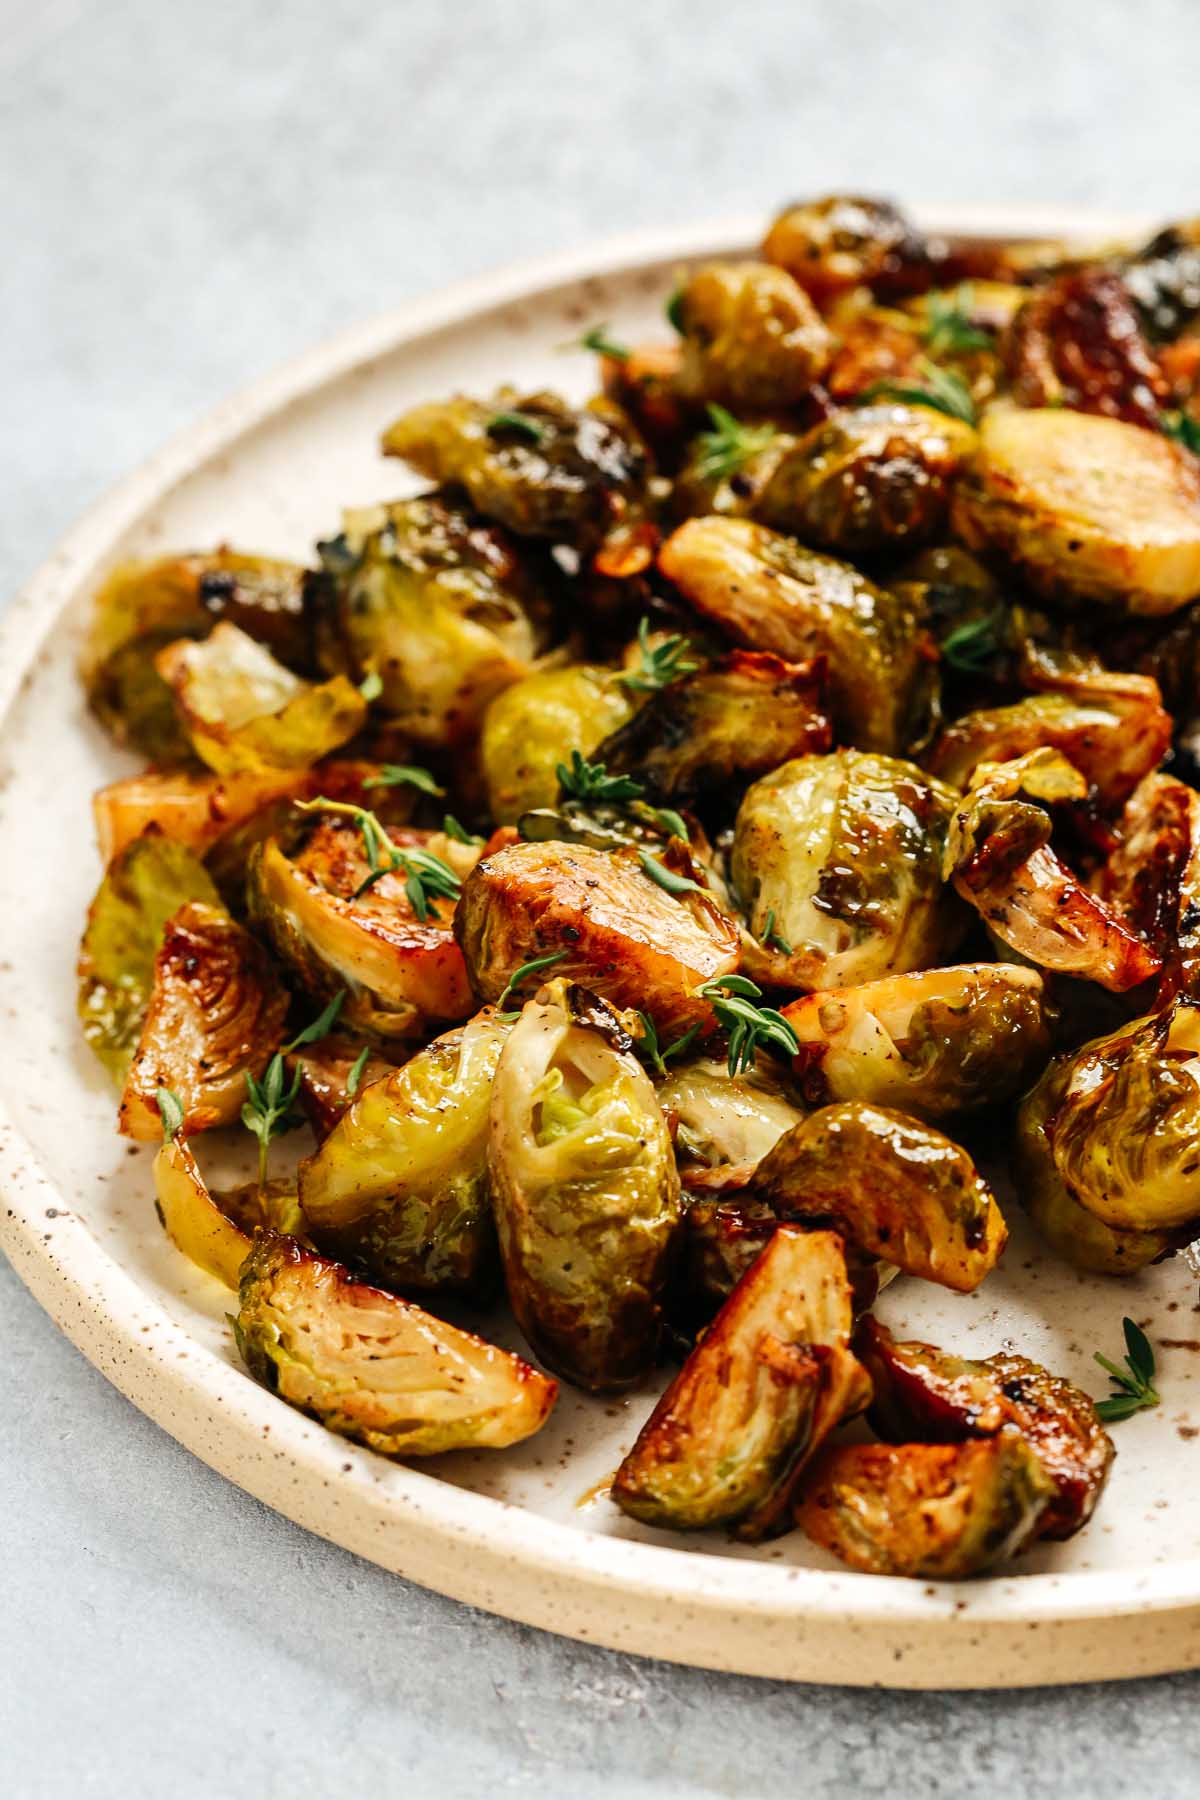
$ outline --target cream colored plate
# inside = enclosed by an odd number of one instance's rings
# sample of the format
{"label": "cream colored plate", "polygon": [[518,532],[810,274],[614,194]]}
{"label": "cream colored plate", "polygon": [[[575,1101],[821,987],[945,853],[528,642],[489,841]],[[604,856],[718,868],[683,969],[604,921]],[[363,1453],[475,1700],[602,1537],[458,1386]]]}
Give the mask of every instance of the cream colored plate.
{"label": "cream colored plate", "polygon": [[[641,238],[479,281],[355,330],[260,383],[177,440],[107,498],[72,533],[5,618],[0,639],[0,831],[6,874],[0,889],[0,995],[6,1027],[0,1082],[3,1243],[25,1281],[76,1344],[128,1397],[206,1462],[297,1522],[394,1571],[478,1606],[583,1639],[714,1668],[822,1681],[903,1686],[997,1686],[1128,1676],[1200,1664],[1200,1340],[1195,1274],[1181,1258],[1126,1284],[1083,1278],[1042,1257],[1017,1220],[1006,1263],[976,1296],[957,1298],[925,1284],[899,1282],[880,1307],[889,1324],[968,1353],[990,1353],[1008,1340],[1099,1394],[1105,1388],[1091,1351],[1120,1352],[1122,1312],[1133,1313],[1161,1346],[1162,1408],[1117,1427],[1120,1459],[1095,1523],[1069,1545],[1041,1549],[995,1580],[939,1587],[853,1575],[795,1535],[756,1551],[733,1547],[717,1534],[685,1541],[631,1525],[597,1492],[651,1407],[651,1390],[609,1404],[566,1393],[544,1434],[513,1452],[453,1456],[417,1468],[394,1466],[323,1431],[253,1384],[238,1364],[224,1316],[229,1298],[172,1250],[153,1215],[148,1156],[116,1138],[114,1095],[75,1030],[73,965],[82,916],[98,875],[88,808],[91,790],[130,767],[86,717],[72,671],[85,596],[113,557],[218,543],[301,557],[337,524],[339,507],[396,494],[404,478],[376,454],[377,432],[404,404],[456,388],[485,389],[504,379],[586,393],[592,359],[555,348],[586,324],[607,319],[619,336],[662,335],[661,304],[680,261],[754,239],[754,224],[729,227]],[[1024,211],[923,215],[937,229],[1108,237],[1130,221]]]}

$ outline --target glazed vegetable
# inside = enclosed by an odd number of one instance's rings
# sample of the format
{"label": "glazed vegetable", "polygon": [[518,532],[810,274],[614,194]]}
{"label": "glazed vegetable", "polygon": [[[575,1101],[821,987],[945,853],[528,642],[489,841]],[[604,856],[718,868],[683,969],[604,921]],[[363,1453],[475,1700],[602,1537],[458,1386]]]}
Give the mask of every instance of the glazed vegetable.
{"label": "glazed vegetable", "polygon": [[673,1065],[656,1090],[658,1102],[673,1127],[677,1154],[684,1165],[694,1162],[706,1169],[754,1167],[788,1129],[800,1121],[802,1110],[779,1066],[760,1061],[736,1076],[730,1074],[726,1063],[703,1059]]}
{"label": "glazed vegetable", "polygon": [[682,337],[682,361],[676,386],[687,399],[754,411],[787,407],[800,401],[831,359],[834,339],[805,292],[787,272],[766,262],[710,263],[687,277],[673,306]]}
{"label": "glazed vegetable", "polygon": [[227,831],[280,799],[303,795],[313,779],[310,771],[274,770],[223,779],[210,773],[152,769],[101,788],[92,799],[99,854],[106,865],[151,825],[159,829],[162,834],[201,856]]}
{"label": "glazed vegetable", "polygon": [[239,1349],[251,1375],[286,1401],[333,1430],[389,1457],[427,1456],[458,1448],[501,1448],[527,1438],[543,1426],[556,1397],[557,1384],[515,1356],[436,1318],[401,1298],[352,1279],[341,1266],[303,1248],[295,1239],[268,1232],[259,1236],[241,1274],[235,1331]]}
{"label": "glazed vegetable", "polygon": [[501,1054],[492,1091],[488,1159],[496,1219],[509,1299],[520,1327],[541,1361],[590,1391],[620,1391],[646,1374],[657,1352],[671,1245],[681,1210],[679,1182],[668,1132],[651,1084],[632,1052],[631,1041],[610,1006],[569,981],[555,979],[526,1005]]}
{"label": "glazed vegetable", "polygon": [[298,1097],[318,1142],[326,1137],[348,1109],[354,1099],[374,1083],[395,1072],[395,1065],[368,1043],[341,1035],[332,1035],[287,1057],[287,1073],[291,1077],[299,1076]]}
{"label": "glazed vegetable", "polygon": [[154,1160],[154,1179],[157,1212],[166,1233],[187,1258],[230,1289],[237,1291],[240,1270],[251,1250],[251,1236],[223,1212],[209,1192],[191,1148],[183,1138],[172,1135],[164,1141]]}
{"label": "glazed vegetable", "polygon": [[842,1244],[835,1234],[783,1226],[776,1230],[660,1400],[613,1480],[612,1496],[623,1511],[647,1523],[679,1530],[736,1524],[739,1537],[752,1542],[786,1528],[791,1497],[809,1459],[840,1420],[862,1410],[870,1395],[870,1382],[848,1346],[852,1315]]}
{"label": "glazed vegetable", "polygon": [[1131,295],[1120,275],[1111,269],[1085,267],[1057,277],[1032,294],[1017,313],[1006,335],[1005,352],[1014,398],[1025,407],[1068,407],[1078,412],[1103,415],[1154,429],[1157,425],[1166,387],[1162,372],[1144,339]]}
{"label": "glazed vegetable", "polygon": [[480,753],[491,815],[498,824],[514,823],[528,810],[552,805],[559,793],[558,766],[569,762],[572,750],[590,757],[598,743],[629,720],[632,709],[628,691],[616,678],[615,671],[594,665],[574,664],[568,667],[540,670],[515,683],[490,702],[483,719]]}
{"label": "glazed vegetable", "polygon": [[860,286],[904,285],[903,274],[921,266],[924,253],[916,233],[900,211],[889,202],[849,195],[836,195],[789,205],[771,224],[762,247],[765,258],[787,270],[815,298],[824,302]]}
{"label": "glazed vegetable", "polygon": [[1200,793],[1170,775],[1148,775],[1131,797],[1120,822],[1120,842],[1099,873],[1097,884],[1101,894],[1119,909],[1162,962],[1156,998],[1160,1003],[1178,994],[1200,999]]}

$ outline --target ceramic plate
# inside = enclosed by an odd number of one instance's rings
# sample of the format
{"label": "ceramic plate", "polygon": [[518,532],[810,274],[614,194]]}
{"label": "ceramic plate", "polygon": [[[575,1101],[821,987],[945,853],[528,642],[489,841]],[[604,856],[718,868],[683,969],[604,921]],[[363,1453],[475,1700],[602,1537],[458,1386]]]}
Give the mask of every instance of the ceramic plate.
{"label": "ceramic plate", "polygon": [[[653,1403],[651,1388],[613,1402],[565,1393],[546,1431],[513,1451],[456,1455],[405,1468],[344,1443],[258,1388],[240,1368],[225,1319],[228,1294],[191,1267],[163,1236],[153,1211],[149,1153],[116,1138],[114,1094],[75,1029],[73,966],[84,909],[98,877],[88,802],[93,789],[132,768],[87,717],[73,672],[87,595],[113,558],[230,542],[303,559],[315,538],[335,530],[341,505],[395,496],[404,477],[375,450],[379,429],[408,403],[455,389],[551,385],[583,397],[593,373],[591,358],[557,348],[586,324],[607,319],[621,338],[662,334],[661,305],[680,263],[754,241],[754,225],[723,228],[638,238],[473,283],[350,332],[255,386],[155,457],[80,523],[5,618],[0,646],[0,834],[9,875],[0,887],[0,999],[7,1030],[0,1082],[3,1243],[23,1278],[74,1342],[136,1404],[210,1465],[298,1523],[404,1576],[484,1608],[582,1639],[719,1669],[823,1681],[904,1686],[999,1686],[1125,1676],[1200,1664],[1200,1327],[1194,1269],[1181,1257],[1124,1284],[1083,1277],[1040,1254],[1015,1215],[1007,1259],[979,1293],[962,1299],[920,1282],[898,1282],[879,1307],[891,1327],[982,1356],[1010,1342],[1098,1394],[1106,1388],[1091,1352],[1120,1353],[1122,1313],[1134,1314],[1160,1346],[1162,1407],[1118,1426],[1119,1459],[1096,1521],[1069,1545],[1043,1547],[994,1580],[942,1586],[854,1575],[796,1535],[753,1550],[715,1534],[684,1540],[631,1524],[606,1499],[603,1486]],[[938,230],[1037,235],[1066,231],[1093,240],[1129,228],[1129,221],[1028,212],[923,215]]]}

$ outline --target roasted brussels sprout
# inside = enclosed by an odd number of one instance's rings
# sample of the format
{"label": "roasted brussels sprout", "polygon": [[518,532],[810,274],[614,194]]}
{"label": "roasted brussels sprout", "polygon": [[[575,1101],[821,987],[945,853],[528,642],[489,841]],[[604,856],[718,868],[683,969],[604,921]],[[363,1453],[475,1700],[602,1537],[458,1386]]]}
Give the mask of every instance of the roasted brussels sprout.
{"label": "roasted brussels sprout", "polygon": [[872,1574],[951,1580],[977,1576],[1030,1544],[1055,1496],[1055,1487],[1036,1454],[1018,1433],[1006,1430],[991,1438],[954,1445],[852,1445],[829,1452],[814,1469],[796,1514],[797,1523],[817,1542],[857,1570]]}
{"label": "roasted brussels sprout", "polygon": [[687,399],[753,411],[786,408],[797,404],[824,370],[832,355],[834,339],[806,293],[787,272],[769,263],[731,262],[705,265],[686,277],[675,306],[684,345],[677,386]]}
{"label": "roasted brussels sprout", "polygon": [[816,427],[780,457],[753,507],[753,515],[766,525],[833,552],[851,555],[918,542],[934,535],[944,520],[953,479],[977,443],[973,428],[932,408],[877,404],[842,412]]}
{"label": "roasted brussels sprout", "polygon": [[677,381],[682,356],[679,341],[668,344],[643,344],[632,346],[624,357],[603,355],[601,365],[603,393],[625,413],[653,450],[661,466],[672,461],[687,430],[691,410],[678,392]]}
{"label": "roasted brussels sprout", "polygon": [[397,1291],[456,1290],[482,1297],[493,1287],[498,1270],[486,1166],[489,1100],[499,1056],[511,1025],[488,1008],[466,1025],[438,1039],[403,1066],[361,1090],[315,1153],[299,1165],[299,1193],[302,1210],[320,1247]]}
{"label": "roasted brussels sprout", "polygon": [[926,970],[808,995],[783,1009],[801,1045],[796,1065],[806,1097],[816,1103],[857,1100],[895,1107],[924,1119],[937,1120],[1001,1103],[1019,1094],[1048,1059],[1050,1044],[1045,1018],[1042,976],[1032,969],[1010,964],[977,964],[954,968]]}
{"label": "roasted brussels sprout", "polygon": [[891,202],[848,195],[835,195],[789,205],[773,222],[762,245],[765,259],[787,270],[804,289],[823,303],[862,285],[881,289],[908,285],[905,277],[923,266],[927,255],[912,225]]}
{"label": "roasted brussels sprout", "polygon": [[1006,335],[1004,350],[1013,396],[1024,407],[1062,407],[1123,420],[1155,430],[1166,390],[1162,373],[1145,340],[1128,287],[1116,271],[1100,267],[1087,267],[1061,275],[1033,292],[1016,315]]}
{"label": "roasted brussels sprout", "polygon": [[931,1127],[889,1109],[854,1101],[821,1108],[784,1135],[758,1166],[750,1192],[767,1202],[779,1217],[829,1225],[859,1249],[892,1262],[902,1270],[961,1292],[973,1291],[997,1263],[1008,1234],[996,1201],[966,1152]]}
{"label": "roasted brussels sprout", "polygon": [[978,456],[956,486],[952,515],[954,526],[970,547],[1000,550],[1035,588],[1051,596],[1097,601],[1137,614],[1169,614],[1200,594],[1200,466],[1188,452],[1161,435],[1124,422],[1061,409],[1015,410],[991,409],[981,424]]}
{"label": "roasted brussels sprout", "polygon": [[922,1342],[898,1342],[870,1316],[858,1328],[853,1346],[871,1376],[874,1392],[870,1415],[873,1428],[888,1442],[958,1442],[992,1435],[1011,1426],[1030,1444],[1055,1487],[1057,1495],[1040,1518],[1038,1537],[1068,1539],[1092,1517],[1116,1453],[1088,1394],[1025,1357],[1004,1350],[980,1362],[958,1358]]}
{"label": "roasted brussels sprout", "polygon": [[909,762],[847,750],[788,762],[750,787],[738,812],[731,861],[732,878],[758,945],[746,955],[750,972],[773,984],[810,989],[847,985],[928,966],[953,949],[967,916],[943,883],[941,869],[945,838],[957,795]]}
{"label": "roasted brussels sprout", "polygon": [[474,991],[485,1000],[496,1001],[536,968],[553,966],[554,974],[579,980],[619,1007],[639,1007],[651,1016],[664,1043],[696,1026],[706,1032],[715,1026],[711,1005],[694,990],[737,966],[738,938],[734,924],[694,883],[678,896],[660,883],[678,880],[660,861],[632,850],[612,854],[585,846],[550,843],[519,843],[484,858],[465,881],[454,923]]}
{"label": "roasted brussels sprout", "polygon": [[1192,219],[1166,227],[1122,263],[1122,273],[1126,287],[1138,307],[1144,327],[1152,341],[1173,340],[1200,316],[1200,221]]}
{"label": "roasted brussels sprout", "polygon": [[241,1226],[223,1212],[209,1192],[192,1151],[180,1136],[167,1138],[156,1155],[153,1171],[158,1215],[167,1234],[186,1257],[236,1292],[241,1268],[252,1248],[251,1239]]}
{"label": "roasted brussels sprout", "polygon": [[1120,821],[1120,841],[1098,875],[1099,892],[1123,914],[1161,960],[1162,966],[1156,999],[1160,1003],[1179,994],[1200,1000],[1200,792],[1168,775],[1149,774],[1133,794]]}
{"label": "roasted brussels sprout", "polygon": [[289,999],[260,946],[219,907],[196,901],[186,903],[167,921],[155,961],[153,980],[141,1034],[124,1082],[119,1112],[119,1131],[135,1140],[156,1141],[162,1129],[157,1097],[160,1087],[174,1091],[184,1109],[183,1131],[189,1134],[236,1121],[246,1094],[246,1074],[258,1077],[280,1042]]}
{"label": "roasted brussels sprout", "polygon": [[787,1078],[761,1060],[739,1075],[731,1075],[726,1062],[703,1059],[672,1066],[656,1090],[659,1105],[671,1123],[680,1160],[711,1168],[753,1168],[787,1130],[800,1121],[803,1112]]}
{"label": "roasted brussels sprout", "polygon": [[289,1079],[298,1073],[300,1078],[298,1098],[319,1143],[327,1136],[349,1108],[353,1100],[375,1082],[396,1073],[396,1065],[370,1046],[357,1039],[335,1033],[289,1054],[286,1063]]}
{"label": "roasted brussels sprout", "polygon": [[778,464],[797,441],[794,433],[765,421],[740,421],[722,407],[709,406],[710,429],[692,436],[682,463],[671,483],[670,515],[676,521],[712,515],[751,517]]}
{"label": "roasted brussels sprout", "polygon": [[572,750],[590,756],[599,742],[629,719],[632,709],[628,694],[613,670],[583,663],[538,671],[513,684],[493,699],[484,715],[480,751],[491,815],[498,824],[515,823],[527,810],[552,805],[559,793],[558,766],[569,762]]}
{"label": "roasted brussels sprout", "polygon": [[509,1298],[521,1329],[541,1360],[575,1384],[595,1392],[629,1388],[647,1372],[657,1352],[672,1240],[681,1215],[680,1189],[668,1131],[649,1081],[611,1007],[572,983],[555,979],[526,1005],[501,1054],[492,1091],[488,1159],[495,1214]]}
{"label": "roasted brussels sprout", "polygon": [[850,566],[806,549],[793,540],[746,520],[713,518],[690,520],[675,531],[660,550],[659,567],[702,615],[748,647],[800,662],[823,653],[827,658],[835,724],[862,749],[895,752],[920,736],[927,724],[935,670],[919,613],[907,599],[876,587]]}
{"label": "roasted brussels sprout", "polygon": [[708,1324],[779,1229],[783,1229],[771,1208],[743,1193],[734,1192],[718,1199],[694,1198],[687,1204],[681,1228],[678,1276],[673,1294],[672,1323],[681,1315],[690,1330]]}
{"label": "roasted brussels sprout", "polygon": [[791,1497],[806,1464],[838,1422],[862,1409],[871,1395],[868,1378],[849,1348],[852,1311],[842,1245],[836,1234],[783,1226],[776,1231],[662,1397],[613,1480],[612,1497],[624,1512],[647,1523],[680,1530],[735,1524],[739,1536],[752,1542],[788,1528]]}
{"label": "roasted brussels sprout", "polygon": [[152,828],[131,842],[110,864],[91,905],[78,959],[78,1010],[85,1040],[116,1080],[123,1081],[140,1036],[155,979],[155,962],[167,923],[190,900],[219,908],[219,896],[204,868],[188,849],[167,839]]}
{"label": "roasted brussels sprout", "polygon": [[295,1239],[269,1232],[259,1235],[241,1274],[235,1335],[250,1374],[284,1400],[336,1432],[392,1457],[426,1456],[460,1448],[505,1447],[533,1435],[548,1418],[558,1385],[516,1356],[428,1314],[408,1301],[352,1279],[341,1266],[303,1248]]}
{"label": "roasted brussels sprout", "polygon": [[281,799],[301,798],[313,791],[313,772],[306,770],[273,770],[258,774],[242,774],[225,779],[208,773],[152,769],[101,788],[92,801],[98,847],[105,865],[152,825],[200,858],[223,834]]}

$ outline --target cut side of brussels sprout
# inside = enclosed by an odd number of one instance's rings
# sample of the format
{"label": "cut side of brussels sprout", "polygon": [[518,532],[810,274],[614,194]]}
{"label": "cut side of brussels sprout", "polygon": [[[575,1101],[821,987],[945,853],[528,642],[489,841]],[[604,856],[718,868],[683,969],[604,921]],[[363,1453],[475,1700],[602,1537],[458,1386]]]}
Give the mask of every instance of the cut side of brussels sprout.
{"label": "cut side of brussels sprout", "polygon": [[1013,1431],[962,1444],[854,1445],[831,1451],[814,1470],[796,1515],[798,1525],[816,1542],[862,1573],[952,1581],[978,1575],[1017,1553],[1032,1541],[1056,1491],[1034,1451]]}
{"label": "cut side of brussels sprout", "polygon": [[396,1065],[378,1052],[373,1046],[347,1036],[331,1035],[286,1057],[286,1070],[290,1080],[298,1071],[300,1078],[299,1099],[318,1142],[327,1137],[355,1099],[374,1083],[396,1072]]}
{"label": "cut side of brussels sprout", "polygon": [[610,668],[574,663],[566,668],[541,670],[508,687],[489,704],[483,720],[480,755],[492,818],[499,824],[515,823],[529,809],[552,806],[559,795],[558,765],[569,764],[573,750],[589,757],[599,742],[627,721],[632,710],[627,692]]}
{"label": "cut side of brussels sprout", "polygon": [[272,769],[308,768],[359,732],[367,716],[367,703],[355,685],[341,674],[315,686],[292,674],[265,649],[231,623],[221,623],[201,643],[183,639],[160,651],[155,666],[173,692],[180,719],[197,755],[220,776],[259,774]]}
{"label": "cut side of brussels sprout", "polygon": [[647,1523],[682,1530],[734,1524],[740,1537],[753,1542],[788,1528],[791,1497],[808,1461],[838,1422],[862,1410],[870,1396],[870,1381],[849,1348],[851,1302],[841,1241],[835,1234],[782,1226],[771,1237],[663,1396],[613,1480],[612,1497],[624,1512]]}
{"label": "cut side of brussels sprout", "polygon": [[763,1060],[738,1075],[731,1075],[726,1062],[703,1059],[672,1066],[656,1090],[659,1105],[671,1124],[679,1159],[709,1168],[755,1166],[786,1131],[799,1122],[804,1112],[786,1077]]}
{"label": "cut side of brussels sprout", "polygon": [[201,857],[226,832],[280,799],[303,796],[311,786],[310,771],[273,771],[223,779],[212,774],[152,769],[101,788],[92,801],[98,847],[105,865],[151,825]]}
{"label": "cut side of brussels sprout", "polygon": [[401,1291],[455,1290],[483,1297],[495,1284],[498,1268],[487,1176],[488,1117],[493,1077],[511,1024],[487,1009],[466,1025],[438,1039],[400,1068],[367,1086],[351,1101],[316,1153],[300,1164],[299,1189],[302,1210],[320,1247],[389,1288]]}
{"label": "cut side of brussels sprout", "polygon": [[173,1090],[184,1108],[183,1131],[190,1134],[237,1121],[246,1093],[246,1075],[259,1076],[280,1042],[289,999],[260,945],[238,926],[221,907],[190,901],[174,914],[163,929],[142,1031],[125,1080],[119,1111],[119,1131],[138,1141],[157,1141],[162,1127],[157,1098],[159,1088]]}
{"label": "cut side of brussels sprout", "polygon": [[1200,793],[1170,775],[1148,775],[1130,799],[1119,825],[1120,842],[1096,878],[1100,894],[1121,912],[1161,959],[1162,967],[1156,998],[1160,1004],[1178,995],[1200,999]]}
{"label": "cut side of brussels sprout", "polygon": [[1042,592],[1104,603],[1137,614],[1169,614],[1200,594],[1200,469],[1191,455],[1162,435],[1116,420],[1071,411],[993,409],[982,422],[978,455],[956,489],[952,522],[969,546],[999,550]]}
{"label": "cut side of brussels sprout", "polygon": [[183,1139],[175,1136],[163,1143],[155,1158],[153,1171],[158,1215],[168,1235],[185,1256],[230,1289],[237,1291],[240,1271],[252,1247],[251,1236],[223,1212],[209,1192],[192,1151]]}
{"label": "cut side of brussels sprout", "polygon": [[1014,399],[1023,407],[1061,407],[1117,419],[1156,430],[1167,389],[1161,369],[1144,338],[1132,297],[1120,274],[1110,268],[1091,266],[1061,274],[1032,293],[1013,319],[1005,338],[1004,353]]}
{"label": "cut side of brussels sprout", "polygon": [[852,1101],[819,1109],[782,1138],[759,1165],[751,1190],[753,1197],[766,1201],[779,1217],[829,1225],[860,1250],[892,1262],[904,1271],[963,1293],[974,1290],[997,1263],[1007,1239],[1007,1229],[995,1199],[967,1153],[936,1130],[896,1111]]}
{"label": "cut side of brussels sprout", "polygon": [[657,1353],[671,1246],[681,1214],[680,1190],[670,1136],[651,1085],[611,1007],[576,985],[556,979],[525,1007],[502,1052],[492,1091],[488,1159],[495,1214],[509,1298],[521,1329],[540,1358],[574,1384],[593,1391],[618,1391],[644,1376]]}
{"label": "cut side of brussels sprout", "polygon": [[694,271],[683,283],[675,306],[682,335],[682,359],[677,384],[686,399],[752,410],[787,408],[800,402],[831,359],[835,340],[806,293],[788,272],[767,262],[713,263]]}
{"label": "cut side of brussels sprout", "polygon": [[251,1375],[287,1402],[336,1432],[391,1457],[427,1456],[462,1448],[502,1448],[532,1436],[545,1422],[556,1398],[557,1384],[516,1356],[436,1318],[406,1300],[352,1279],[341,1266],[303,1248],[295,1239],[269,1232],[259,1235],[241,1275],[235,1331],[240,1352]]}
{"label": "cut side of brussels sprout", "polygon": [[764,259],[787,270],[804,289],[823,303],[859,287],[904,287],[927,266],[927,253],[913,226],[891,202],[857,196],[835,195],[788,205],[771,224],[763,244]]}
{"label": "cut side of brussels sprout", "polygon": [[662,545],[658,567],[695,609],[744,646],[799,662],[825,655],[837,728],[863,750],[895,752],[920,736],[925,727],[935,678],[921,616],[908,598],[876,587],[851,566],[803,547],[798,542],[750,521],[715,517],[687,521]]}
{"label": "cut side of brussels sprout", "polygon": [[955,968],[927,970],[808,995],[783,1009],[801,1045],[795,1065],[807,1098],[815,1104],[859,1099],[934,1120],[1002,1103],[1023,1090],[1049,1057],[1050,1041],[1045,1019],[1043,978],[1037,971],[1013,964],[975,964]]}
{"label": "cut side of brussels sprout", "polygon": [[646,873],[637,852],[611,854],[591,848],[552,843],[519,843],[483,859],[465,881],[454,924],[475,992],[486,1001],[498,1001],[529,963],[553,957],[555,974],[579,980],[617,1006],[645,1010],[667,1043],[695,1026],[710,1032],[716,1024],[710,1003],[694,990],[738,965],[737,929],[705,892],[688,890],[677,896]]}

